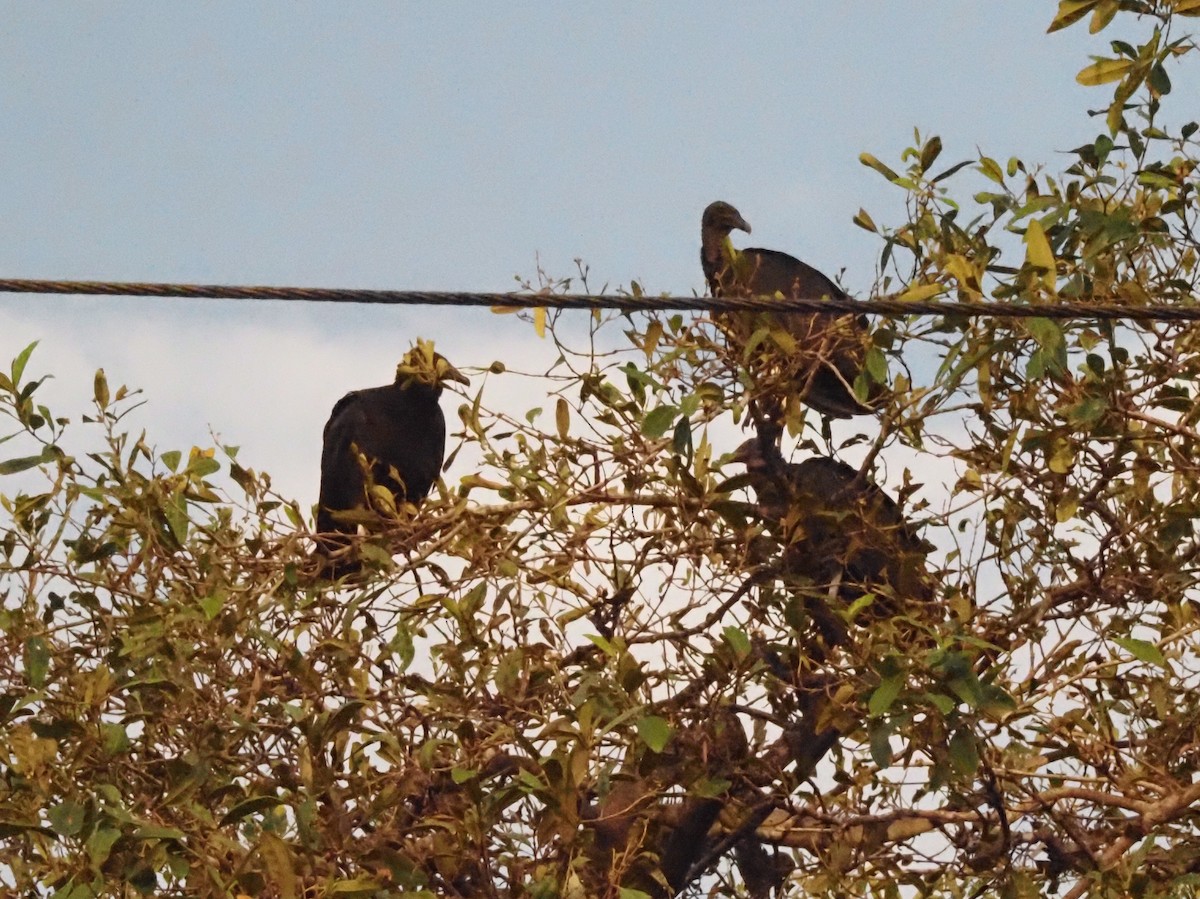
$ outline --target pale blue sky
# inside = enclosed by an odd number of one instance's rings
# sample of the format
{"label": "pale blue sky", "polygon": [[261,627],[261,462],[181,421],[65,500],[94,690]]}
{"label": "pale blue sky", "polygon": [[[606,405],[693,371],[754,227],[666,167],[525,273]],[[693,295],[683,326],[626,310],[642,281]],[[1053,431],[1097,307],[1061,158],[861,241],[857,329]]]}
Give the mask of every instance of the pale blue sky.
{"label": "pale blue sky", "polygon": [[[1085,27],[1045,35],[1055,2],[863,2],[303,3],[240,2],[0,3],[0,269],[6,276],[409,288],[504,290],[535,270],[535,253],[553,274],[569,275],[577,255],[591,264],[595,286],[638,280],[651,291],[689,292],[703,287],[697,256],[699,212],[714,198],[734,202],[755,227],[752,244],[792,251],[863,293],[871,283],[879,243],[850,222],[861,205],[879,222],[898,221],[900,193],[856,160],[866,150],[893,164],[915,127],[942,136],[947,166],[977,151],[1065,168],[1063,152],[1092,139],[1102,125],[1083,110],[1104,105],[1106,94],[1073,83],[1090,53],[1105,54],[1111,34],[1090,38]],[[137,421],[163,449],[206,442],[209,425],[305,503],[315,499],[321,428],[333,402],[348,389],[385,382],[412,337],[430,337],[458,364],[529,361],[546,351],[528,327],[485,311],[0,296],[0,362],[40,337],[31,370],[55,372],[51,395],[72,415],[82,409],[95,367],[146,391],[150,401]]]}

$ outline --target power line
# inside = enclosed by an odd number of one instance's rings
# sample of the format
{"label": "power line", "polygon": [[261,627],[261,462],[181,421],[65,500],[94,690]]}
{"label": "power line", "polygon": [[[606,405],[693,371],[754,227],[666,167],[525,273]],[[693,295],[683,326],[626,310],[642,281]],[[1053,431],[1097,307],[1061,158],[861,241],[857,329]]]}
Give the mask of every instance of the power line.
{"label": "power line", "polygon": [[477,306],[517,308],[614,309],[626,311],[674,310],[679,311],[790,311],[822,314],[869,313],[906,316],[918,315],[1180,322],[1200,321],[1200,303],[1140,305],[1062,302],[1032,305],[1001,302],[903,301],[891,296],[867,300],[820,298],[781,299],[772,297],[679,297],[661,296],[501,293],[379,290],[330,288],[212,285],[142,282],[62,281],[30,279],[0,279],[0,293],[127,296],[193,299],[261,300],[398,305]]}

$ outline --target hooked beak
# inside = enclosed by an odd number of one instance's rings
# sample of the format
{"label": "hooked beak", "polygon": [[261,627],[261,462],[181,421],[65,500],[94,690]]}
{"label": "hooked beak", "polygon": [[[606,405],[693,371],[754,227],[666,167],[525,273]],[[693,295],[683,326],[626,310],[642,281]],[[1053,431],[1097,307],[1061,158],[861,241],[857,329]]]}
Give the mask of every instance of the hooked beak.
{"label": "hooked beak", "polygon": [[440,364],[438,374],[440,382],[453,381],[469,386],[470,382],[468,378],[464,375],[452,365],[446,362],[443,368]]}
{"label": "hooked beak", "polygon": [[730,458],[731,461],[743,464],[749,467],[754,461],[762,459],[762,453],[759,438],[754,437],[742,443],[734,452]]}
{"label": "hooked beak", "polygon": [[752,231],[750,224],[739,214],[736,221],[732,227],[742,230],[749,235]]}

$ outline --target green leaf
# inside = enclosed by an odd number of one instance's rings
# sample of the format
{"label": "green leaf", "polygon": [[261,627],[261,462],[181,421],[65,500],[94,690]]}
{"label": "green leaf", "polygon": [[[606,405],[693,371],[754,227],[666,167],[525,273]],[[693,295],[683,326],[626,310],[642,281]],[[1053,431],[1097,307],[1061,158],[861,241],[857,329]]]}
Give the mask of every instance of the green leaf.
{"label": "green leaf", "polygon": [[648,893],[636,889],[624,887],[619,887],[619,899],[653,899]]}
{"label": "green leaf", "polygon": [[1145,663],[1152,664],[1162,668],[1167,669],[1166,659],[1157,646],[1149,642],[1133,638],[1117,637],[1111,637],[1112,642],[1129,652],[1134,658]]}
{"label": "green leaf", "polygon": [[691,461],[693,450],[693,440],[690,419],[681,416],[674,429],[672,443],[673,451],[686,458],[688,465]]}
{"label": "green leaf", "polygon": [[933,135],[925,144],[921,149],[920,158],[920,164],[922,171],[928,171],[941,152],[943,147],[942,142],[939,136]]}
{"label": "green leaf", "polygon": [[894,756],[890,742],[891,728],[886,722],[878,721],[869,727],[869,746],[872,759],[878,768],[885,768],[889,766]]}
{"label": "green leaf", "polygon": [[12,362],[11,371],[11,381],[14,389],[19,385],[24,371],[29,358],[39,341],[34,341],[24,348]]}
{"label": "green leaf", "polygon": [[181,460],[181,452],[176,450],[172,450],[163,453],[160,458],[165,466],[172,472],[177,471]]}
{"label": "green leaf", "polygon": [[172,827],[156,825],[147,825],[138,828],[134,834],[135,838],[146,840],[170,840],[181,841],[186,839],[186,835],[182,830]]}
{"label": "green leaf", "polygon": [[751,642],[743,630],[735,626],[730,625],[723,628],[723,636],[740,658],[746,658],[749,654],[751,650]]}
{"label": "green leaf", "polygon": [[102,826],[96,829],[88,839],[86,845],[90,862],[94,866],[101,866],[108,858],[112,848],[122,835],[121,831],[116,828]]}
{"label": "green leaf", "polygon": [[675,421],[679,411],[677,406],[671,405],[665,405],[658,407],[647,414],[642,422],[642,433],[646,436],[652,438],[662,437]]}
{"label": "green leaf", "polygon": [[26,675],[31,687],[35,689],[40,689],[45,685],[49,668],[50,650],[47,640],[39,635],[30,638],[25,642],[24,651],[24,667]]}
{"label": "green leaf", "polygon": [[382,882],[366,877],[360,877],[352,879],[338,881],[324,888],[324,893],[328,895],[340,895],[344,896],[358,894],[368,896],[378,893],[383,887]]}
{"label": "green leaf", "polygon": [[186,499],[182,493],[175,493],[164,503],[163,511],[171,531],[172,536],[181,544],[185,543],[190,523],[187,511]]}
{"label": "green leaf", "polygon": [[73,836],[78,834],[83,828],[86,810],[82,804],[68,800],[51,807],[47,814],[52,829],[61,836]]}
{"label": "green leaf", "polygon": [[637,724],[638,734],[642,741],[655,753],[660,753],[669,741],[671,734],[671,728],[667,720],[657,716],[647,716],[640,719]]}
{"label": "green leaf", "polygon": [[906,679],[903,671],[896,671],[883,679],[880,684],[872,693],[868,703],[868,711],[871,717],[876,717],[885,713],[890,709],[904,684]]}
{"label": "green leaf", "polygon": [[51,447],[47,446],[38,456],[30,456],[11,459],[0,462],[0,475],[15,474],[35,467],[39,465],[54,461],[56,457]]}
{"label": "green leaf", "polygon": [[974,737],[970,730],[966,728],[959,728],[952,736],[949,742],[949,752],[951,763],[958,773],[969,776],[974,774],[978,767],[980,761]]}
{"label": "green leaf", "polygon": [[235,822],[252,814],[274,808],[282,804],[281,800],[273,796],[257,796],[245,800],[235,805],[221,818],[220,823],[222,827]]}

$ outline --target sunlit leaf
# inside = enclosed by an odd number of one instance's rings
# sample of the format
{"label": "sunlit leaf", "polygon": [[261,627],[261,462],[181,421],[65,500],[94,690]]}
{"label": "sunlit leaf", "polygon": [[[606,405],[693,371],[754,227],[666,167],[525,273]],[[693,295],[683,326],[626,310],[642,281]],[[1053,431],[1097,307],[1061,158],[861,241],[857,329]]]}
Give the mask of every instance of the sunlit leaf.
{"label": "sunlit leaf", "polygon": [[1060,0],[1057,12],[1048,29],[1050,33],[1067,27],[1082,18],[1102,0]]}
{"label": "sunlit leaf", "polygon": [[1126,75],[1134,64],[1132,60],[1124,59],[1100,59],[1079,71],[1075,78],[1077,82],[1086,86],[1097,86],[1107,83],[1118,81]]}
{"label": "sunlit leaf", "polygon": [[96,371],[94,378],[94,399],[99,408],[104,409],[108,406],[110,399],[109,389],[103,367]]}
{"label": "sunlit leaf", "polygon": [[881,174],[890,181],[896,181],[899,177],[893,170],[879,161],[876,157],[869,153],[860,153],[859,161],[864,165],[873,169]]}
{"label": "sunlit leaf", "polygon": [[873,233],[877,233],[877,228],[874,222],[868,213],[861,207],[853,218],[853,223],[864,229]]}
{"label": "sunlit leaf", "polygon": [[945,292],[947,288],[941,284],[919,284],[909,288],[899,295],[896,299],[902,302],[919,302],[929,300]]}
{"label": "sunlit leaf", "polygon": [[1035,219],[1031,219],[1027,226],[1025,237],[1027,263],[1044,271],[1041,277],[1041,281],[1047,290],[1051,291],[1055,289],[1057,279],[1055,258],[1044,230],[1039,222]]}
{"label": "sunlit leaf", "polygon": [[570,428],[570,412],[568,404],[564,398],[558,397],[556,403],[556,426],[559,438],[565,441],[568,437]]}

